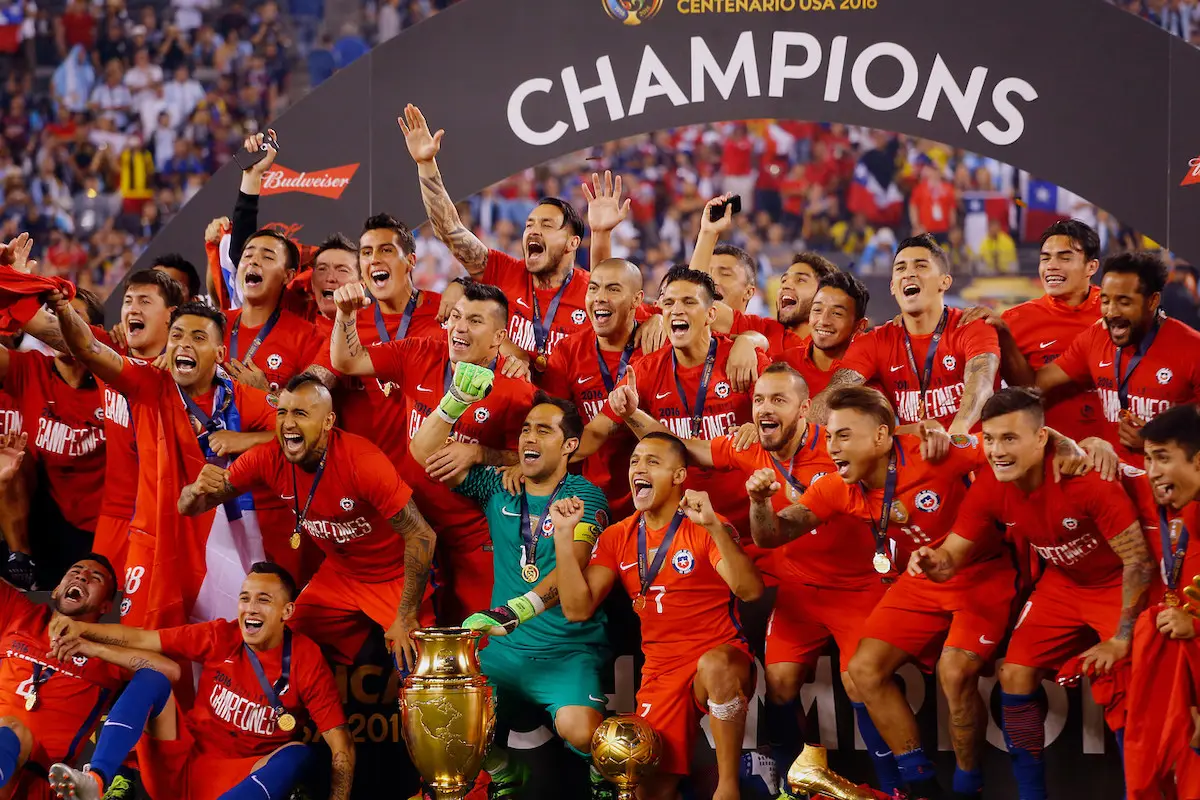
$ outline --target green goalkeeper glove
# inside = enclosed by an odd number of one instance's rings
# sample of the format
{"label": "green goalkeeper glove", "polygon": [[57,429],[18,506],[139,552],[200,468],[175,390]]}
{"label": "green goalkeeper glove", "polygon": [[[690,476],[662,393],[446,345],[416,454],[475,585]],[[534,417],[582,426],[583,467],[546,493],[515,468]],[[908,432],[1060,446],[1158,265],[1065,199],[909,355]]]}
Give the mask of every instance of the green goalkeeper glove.
{"label": "green goalkeeper glove", "polygon": [[488,368],[460,361],[456,365],[450,388],[441,400],[437,409],[438,414],[446,421],[453,424],[462,416],[470,405],[483,399],[490,392],[494,379],[494,373]]}
{"label": "green goalkeeper glove", "polygon": [[506,604],[490,610],[477,612],[469,616],[462,624],[462,628],[481,631],[489,636],[503,636],[515,629],[520,624],[528,621],[545,610],[544,603],[534,590],[524,595],[512,598]]}

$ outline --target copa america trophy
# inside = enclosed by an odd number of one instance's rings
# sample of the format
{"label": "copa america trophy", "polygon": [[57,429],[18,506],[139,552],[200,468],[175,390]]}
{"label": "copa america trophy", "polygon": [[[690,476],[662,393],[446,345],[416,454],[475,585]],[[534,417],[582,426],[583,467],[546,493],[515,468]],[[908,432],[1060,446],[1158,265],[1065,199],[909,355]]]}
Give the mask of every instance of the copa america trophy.
{"label": "copa america trophy", "polygon": [[792,765],[787,774],[786,781],[789,792],[794,795],[802,795],[831,798],[835,800],[875,800],[889,797],[868,787],[856,785],[829,769],[826,749],[821,746],[806,744],[801,754]]}
{"label": "copa america trophy", "polygon": [[603,721],[593,734],[591,745],[593,763],[602,776],[617,787],[619,800],[633,800],[638,785],[657,768],[662,749],[661,739],[656,731],[643,719],[635,715],[625,714],[610,717]]}
{"label": "copa america trophy", "polygon": [[477,652],[481,632],[458,628],[428,628],[411,633],[418,653],[414,671],[405,679],[399,699],[403,736],[413,762],[423,779],[425,790],[433,800],[461,800],[471,788],[492,741],[495,724],[495,713],[492,689],[480,669]]}
{"label": "copa america trophy", "polygon": [[1193,617],[1200,618],[1200,574],[1193,577],[1191,584],[1182,589],[1186,599],[1186,610]]}

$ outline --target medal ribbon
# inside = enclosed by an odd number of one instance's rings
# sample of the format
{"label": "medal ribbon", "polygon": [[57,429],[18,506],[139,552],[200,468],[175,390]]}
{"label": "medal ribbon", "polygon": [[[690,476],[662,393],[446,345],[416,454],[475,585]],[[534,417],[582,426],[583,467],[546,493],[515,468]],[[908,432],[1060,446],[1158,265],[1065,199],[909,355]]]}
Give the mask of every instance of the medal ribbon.
{"label": "medal ribbon", "polygon": [[[223,468],[228,466],[230,459],[213,453],[206,440],[209,435],[228,428],[225,422],[225,415],[233,399],[232,385],[218,377],[213,406],[213,412],[211,416],[202,410],[194,400],[177,387],[180,395],[190,415],[198,421],[205,431],[196,438],[200,447],[208,462]],[[241,518],[241,510],[237,498],[224,503],[227,519],[233,521]]]}
{"label": "medal ribbon", "polygon": [[295,534],[302,534],[302,524],[307,515],[326,466],[328,451],[328,444],[321,458],[312,483],[303,511],[299,508],[297,487],[296,466],[292,464],[293,492],[293,501],[296,517]]}
{"label": "medal ribbon", "polygon": [[1122,410],[1128,410],[1129,405],[1128,392],[1128,383],[1134,372],[1154,341],[1160,328],[1160,320],[1156,317],[1153,323],[1139,344],[1134,354],[1129,361],[1127,370],[1123,373],[1121,365],[1124,348],[1118,348],[1114,360],[1114,372],[1120,406]]}
{"label": "medal ribbon", "polygon": [[918,371],[911,338],[905,326],[904,330],[904,341],[909,365],[913,373],[917,377],[919,389],[919,416],[924,419],[926,406],[925,396],[931,381],[932,370],[939,345],[948,321],[949,307],[943,309],[941,318],[932,335],[926,354],[923,372]]}
{"label": "medal ribbon", "polygon": [[276,713],[277,718],[286,712],[284,707],[279,697],[289,686],[292,651],[292,637],[290,629],[285,627],[284,631],[280,678],[275,681],[273,685],[267,682],[264,670],[257,655],[247,644],[243,643],[243,648],[250,662],[260,686],[269,704]]}
{"label": "medal ribbon", "polygon": [[694,410],[690,409],[686,394],[678,377],[679,366],[676,354],[672,349],[672,356],[674,371],[674,376],[678,394],[685,411],[691,416],[690,437],[697,437],[701,428],[701,422],[706,399],[708,385],[714,368],[718,344],[716,337],[711,337],[709,348],[699,385]]}
{"label": "medal ribbon", "polygon": [[40,687],[44,684],[55,674],[56,670],[52,668],[39,663],[33,663],[33,670],[32,683],[29,691],[30,695],[36,698]]}
{"label": "medal ribbon", "polygon": [[635,348],[635,335],[637,327],[635,324],[634,330],[630,335],[629,339],[622,352],[615,379],[611,374],[597,339],[596,350],[601,377],[607,391],[611,393],[627,372],[630,360]]}
{"label": "medal ribbon", "polygon": [[639,513],[638,530],[638,570],[640,582],[639,596],[644,595],[661,569],[674,538],[684,518],[683,510],[677,510],[656,553],[653,563],[647,568],[647,529],[644,515]]}
{"label": "medal ribbon", "polygon": [[[406,336],[416,309],[419,303],[420,291],[414,289],[407,304],[395,336],[395,340],[403,340]],[[389,342],[393,339],[388,330],[379,304],[377,300],[374,307],[374,320],[380,342]]]}
{"label": "medal ribbon", "polygon": [[1159,505],[1158,510],[1163,558],[1163,572],[1164,580],[1169,591],[1173,592],[1177,590],[1180,574],[1182,570],[1184,557],[1188,546],[1189,532],[1183,522],[1179,519],[1181,531],[1178,540],[1173,544],[1171,540],[1170,527],[1168,522],[1165,509]]}
{"label": "medal ribbon", "polygon": [[551,494],[547,502],[545,510],[538,519],[537,528],[539,535],[535,535],[531,522],[527,493],[523,490],[520,498],[521,534],[523,543],[521,567],[531,564],[536,565],[536,552],[541,530],[556,496],[565,484],[568,476],[564,475]]}
{"label": "medal ribbon", "polygon": [[574,269],[572,268],[548,306],[545,322],[543,323],[538,300],[537,292],[533,284],[533,277],[530,275],[530,291],[532,302],[533,321],[532,322],[536,351],[539,356],[545,356],[549,334],[563,296],[574,275]]}
{"label": "medal ribbon", "polygon": [[[880,517],[877,525],[873,519],[869,521],[871,525],[876,547],[876,555],[887,555],[887,532],[890,521],[890,513],[894,500],[898,476],[896,450],[894,444],[889,461]],[[860,481],[859,486],[866,504],[868,489],[864,482]]]}
{"label": "medal ribbon", "polygon": [[798,445],[796,451],[785,467],[773,454],[769,455],[778,473],[782,475],[788,483],[794,489],[802,495],[808,488],[793,474],[794,464],[796,459],[804,447],[808,438],[809,430],[806,424],[804,432]]}
{"label": "medal ribbon", "polygon": [[241,315],[234,321],[230,336],[230,344],[231,358],[240,358],[243,362],[251,360],[261,345],[271,332],[280,318],[282,309],[280,304],[272,313],[267,321],[253,340],[244,357],[239,357],[238,339],[240,326],[242,319]]}

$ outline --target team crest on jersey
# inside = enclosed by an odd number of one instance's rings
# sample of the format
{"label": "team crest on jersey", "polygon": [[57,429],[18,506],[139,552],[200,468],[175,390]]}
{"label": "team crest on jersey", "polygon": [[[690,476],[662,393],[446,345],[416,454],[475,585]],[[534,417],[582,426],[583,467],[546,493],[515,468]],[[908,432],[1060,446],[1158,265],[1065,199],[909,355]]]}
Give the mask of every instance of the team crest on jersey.
{"label": "team crest on jersey", "polygon": [[541,527],[542,536],[545,537],[552,536],[554,532],[554,524],[551,517],[548,513],[542,522]]}
{"label": "team crest on jersey", "polygon": [[341,499],[339,504],[342,510],[348,512],[354,509],[355,504],[353,500],[349,497],[345,497]]}
{"label": "team crest on jersey", "polygon": [[72,657],[72,661],[76,666],[81,667],[85,666],[88,662],[88,658],[83,655],[76,655]]}
{"label": "team crest on jersey", "polygon": [[273,408],[278,408],[278,396],[274,393],[269,393],[266,398],[266,402]]}
{"label": "team crest on jersey", "polygon": [[936,493],[931,490],[923,490],[915,495],[915,502],[918,509],[924,512],[930,513],[936,511],[940,508],[940,498]]}
{"label": "team crest on jersey", "polygon": [[717,397],[721,399],[724,399],[728,397],[730,393],[730,386],[726,381],[721,381],[716,384],[714,388],[714,392]]}
{"label": "team crest on jersey", "polygon": [[601,529],[607,528],[609,524],[609,517],[607,511],[604,509],[598,509],[594,515],[596,523]]}
{"label": "team crest on jersey", "polygon": [[268,357],[266,361],[268,368],[275,370],[279,369],[282,365],[283,361],[282,357],[278,353],[273,353]]}
{"label": "team crest on jersey", "polygon": [[947,370],[954,370],[956,366],[956,360],[954,356],[949,354],[944,356],[942,360],[943,367]]}
{"label": "team crest on jersey", "polygon": [[587,320],[586,312],[581,309],[577,309],[572,312],[572,322],[577,325],[581,325]]}
{"label": "team crest on jersey", "polygon": [[98,408],[94,410],[94,416],[97,421],[104,421],[104,412],[102,408]]}
{"label": "team crest on jersey", "polygon": [[120,616],[123,617],[127,614],[131,607],[131,600],[127,597],[122,600],[120,607]]}
{"label": "team crest on jersey", "polygon": [[474,418],[475,422],[481,424],[486,422],[489,418],[489,411],[485,408],[477,408],[474,413]]}
{"label": "team crest on jersey", "polygon": [[1070,531],[1076,530],[1078,526],[1078,521],[1073,518],[1063,518],[1062,523],[1064,528]]}
{"label": "team crest on jersey", "polygon": [[1171,369],[1165,367],[1158,370],[1156,374],[1156,378],[1159,383],[1164,385],[1170,382],[1173,377],[1173,373]]}
{"label": "team crest on jersey", "polygon": [[695,564],[695,559],[689,550],[685,549],[681,549],[674,554],[672,558],[672,567],[681,575],[685,575],[689,574],[694,570]]}

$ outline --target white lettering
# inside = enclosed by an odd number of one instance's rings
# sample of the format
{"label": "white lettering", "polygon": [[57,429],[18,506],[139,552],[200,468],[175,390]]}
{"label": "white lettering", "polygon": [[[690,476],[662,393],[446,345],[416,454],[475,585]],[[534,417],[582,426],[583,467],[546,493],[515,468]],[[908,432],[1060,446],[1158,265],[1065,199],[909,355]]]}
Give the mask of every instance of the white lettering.
{"label": "white lettering", "polygon": [[[909,51],[896,43],[888,42],[881,42],[868,46],[856,59],[851,72],[851,85],[857,98],[867,107],[877,111],[889,111],[897,109],[909,100],[915,92],[918,84],[918,69],[915,59]],[[903,72],[901,86],[889,97],[874,94],[867,85],[867,72],[876,60],[885,57],[893,58],[899,63]]]}
{"label": "white lettering", "polygon": [[[821,46],[818,40],[812,35],[804,32],[776,31],[773,37],[772,53],[768,93],[768,97],[782,97],[786,80],[802,80],[816,74],[821,62]],[[794,46],[804,47],[806,53],[805,61],[799,65],[787,64],[788,48]]]}
{"label": "white lettering", "polygon": [[575,129],[580,132],[588,129],[590,125],[585,104],[601,99],[605,101],[611,122],[625,117],[619,91],[609,56],[603,56],[596,61],[599,84],[584,90],[580,88],[574,66],[562,70],[561,77]]}
{"label": "white lettering", "polygon": [[104,399],[105,405],[104,413],[106,420],[124,428],[130,428],[130,414],[126,397],[106,386]]}
{"label": "white lettering", "polygon": [[267,706],[257,704],[221,685],[214,683],[209,702],[214,715],[240,730],[262,736],[271,736],[277,731],[275,710]]}
{"label": "white lettering", "polygon": [[[956,414],[965,388],[963,382],[927,390],[925,396],[926,418],[942,418]],[[920,391],[896,391],[894,395],[897,414],[903,424],[915,423],[922,419],[919,406]]]}
{"label": "white lettering", "polygon": [[312,174],[305,172],[289,176],[279,170],[272,170],[265,173],[262,182],[262,190],[272,190],[313,188],[321,188],[342,189],[349,185],[351,178],[331,175],[328,171],[317,174]]}
{"label": "white lettering", "polygon": [[0,434],[9,433],[19,433],[23,431],[23,420],[20,412],[15,409],[0,409]]}
{"label": "white lettering", "polygon": [[508,121],[511,129],[522,141],[535,146],[545,146],[553,143],[559,139],[568,131],[569,127],[565,121],[558,120],[546,131],[535,131],[524,121],[523,106],[525,101],[532,93],[550,93],[555,85],[549,78],[532,78],[520,84],[510,97],[507,108]]}
{"label": "white lettering", "polygon": [[35,440],[35,446],[43,452],[75,458],[86,456],[97,450],[104,442],[103,433],[101,429],[87,427],[83,428],[73,428],[60,421],[40,417],[38,421],[38,430]]}
{"label": "white lettering", "polygon": [[644,49],[642,58],[629,107],[629,116],[636,116],[644,112],[646,101],[652,97],[667,96],[674,106],[688,105],[689,100],[652,48],[648,44]]}
{"label": "white lettering", "polygon": [[696,438],[708,441],[712,441],[725,435],[730,427],[736,425],[736,415],[733,411],[720,414],[705,415],[701,418],[699,431],[692,431],[691,417],[668,417],[660,418],[659,422],[673,434],[682,439]]}
{"label": "white lettering", "polygon": [[1049,562],[1066,568],[1076,563],[1099,547],[1099,543],[1093,533],[1087,532],[1079,537],[1064,544],[1049,546],[1043,546],[1033,545],[1033,549],[1041,556]]}
{"label": "white lettering", "polygon": [[1031,84],[1021,78],[1007,77],[998,82],[992,93],[992,103],[998,113],[1009,125],[1007,130],[1003,131],[991,122],[984,122],[977,126],[977,131],[992,144],[999,146],[1005,146],[1016,142],[1023,134],[1025,122],[1021,113],[1008,99],[1008,94],[1015,94],[1028,103],[1038,99],[1038,93]]}
{"label": "white lettering", "polygon": [[[1130,394],[1128,398],[1130,412],[1144,420],[1149,420],[1161,413],[1173,407],[1174,403],[1169,400],[1150,398]],[[1101,398],[1106,420],[1115,423],[1119,421],[1121,409],[1119,396],[1116,391],[1105,388],[1098,388],[1097,391]]]}
{"label": "white lettering", "polygon": [[722,70],[704,39],[698,35],[691,38],[692,75],[692,102],[703,102],[705,98],[705,75],[711,78],[722,99],[728,100],[736,84],[739,73],[744,73],[747,97],[758,97],[761,92],[752,32],[746,31],[740,35],[729,60],[728,66]]}
{"label": "white lettering", "polygon": [[[536,343],[532,321],[514,313],[510,319],[508,334],[514,345],[526,351],[531,351],[535,349]],[[547,355],[553,352],[554,346],[568,334],[561,330],[551,330],[547,339]]]}
{"label": "white lettering", "polygon": [[843,77],[848,37],[844,36],[834,37],[830,50],[830,58],[824,98],[826,102],[837,102],[840,98],[841,85]]}
{"label": "white lettering", "polygon": [[958,117],[964,131],[969,131],[979,99],[982,93],[988,71],[986,67],[978,66],[973,69],[966,89],[960,89],[940,54],[937,54],[917,117],[927,121],[932,120],[940,95],[944,94]]}

